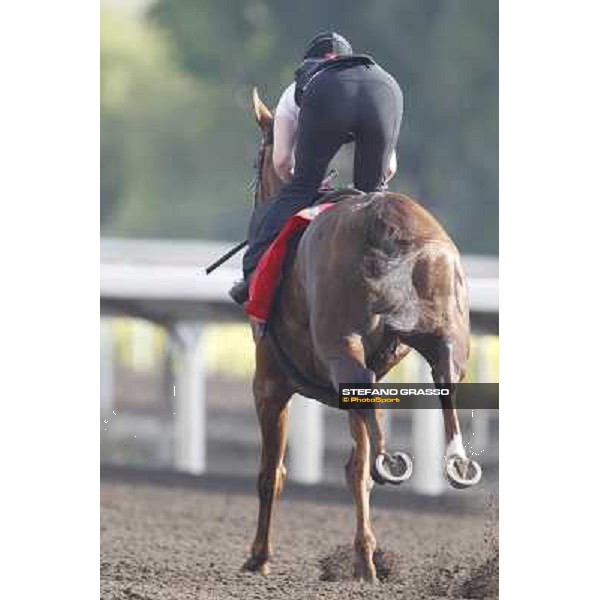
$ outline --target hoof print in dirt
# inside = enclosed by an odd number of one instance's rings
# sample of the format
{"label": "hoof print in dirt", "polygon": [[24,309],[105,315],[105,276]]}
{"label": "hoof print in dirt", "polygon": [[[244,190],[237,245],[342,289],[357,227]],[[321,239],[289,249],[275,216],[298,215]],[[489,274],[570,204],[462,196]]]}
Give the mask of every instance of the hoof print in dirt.
{"label": "hoof print in dirt", "polygon": [[[321,573],[320,580],[332,582],[350,581],[355,580],[353,564],[355,558],[353,546],[338,546],[332,553],[322,558],[319,562],[321,569]],[[374,583],[386,582],[393,570],[396,559],[393,553],[378,549],[373,554],[373,561],[376,571],[377,579]]]}

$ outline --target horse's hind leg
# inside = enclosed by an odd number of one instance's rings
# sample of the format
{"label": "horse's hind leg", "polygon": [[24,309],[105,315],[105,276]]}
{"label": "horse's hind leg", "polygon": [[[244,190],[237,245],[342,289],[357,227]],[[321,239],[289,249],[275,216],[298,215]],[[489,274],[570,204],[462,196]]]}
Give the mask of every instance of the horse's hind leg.
{"label": "horse's hind leg", "polygon": [[[383,423],[383,414],[382,409],[369,407],[355,411],[365,423],[367,429],[372,458],[371,475],[376,482],[382,484],[386,483],[399,484],[408,479],[412,473],[412,461],[407,454],[398,452],[391,455],[387,453]],[[342,382],[355,383],[369,388],[376,380],[375,373],[366,367],[364,349],[360,335],[350,335],[345,338],[337,358],[329,361],[330,373],[335,390]]]}
{"label": "horse's hind leg", "polygon": [[355,498],[357,522],[354,546],[355,553],[354,568],[354,574],[356,578],[361,578],[371,582],[376,581],[376,571],[372,556],[376,547],[376,540],[371,527],[369,499],[373,483],[369,473],[370,455],[370,446],[368,433],[365,421],[355,410],[349,412],[350,428],[355,444],[346,468],[346,480]]}
{"label": "horse's hind leg", "polygon": [[260,341],[257,350],[257,363],[254,381],[254,392],[256,409],[260,424],[262,439],[261,464],[258,478],[259,512],[256,535],[251,548],[251,555],[244,565],[243,569],[269,574],[268,562],[272,549],[272,521],[275,503],[281,494],[286,474],[283,461],[287,440],[288,406],[291,393],[282,375],[275,365],[267,350],[265,341]]}
{"label": "horse's hind leg", "polygon": [[479,464],[466,456],[457,412],[455,404],[457,385],[466,369],[466,352],[456,352],[454,347],[459,347],[458,341],[454,341],[448,338],[432,337],[427,340],[423,353],[432,368],[432,378],[437,385],[450,387],[450,394],[440,396],[443,414],[446,446],[446,475],[452,486],[461,489],[475,485],[479,482],[482,472]]}

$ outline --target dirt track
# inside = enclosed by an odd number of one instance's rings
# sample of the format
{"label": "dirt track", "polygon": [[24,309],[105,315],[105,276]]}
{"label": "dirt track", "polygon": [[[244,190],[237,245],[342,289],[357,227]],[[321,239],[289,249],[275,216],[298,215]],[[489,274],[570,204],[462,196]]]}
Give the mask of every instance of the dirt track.
{"label": "dirt track", "polygon": [[[434,510],[389,508],[390,494],[384,506],[373,506],[373,523],[381,552],[378,571],[383,581],[375,586],[353,581],[351,577],[351,546],[354,523],[354,510],[351,504],[325,504],[306,500],[307,493],[284,495],[276,519],[275,553],[269,578],[240,571],[252,538],[256,515],[257,501],[253,495],[234,489],[227,491],[195,489],[191,486],[166,487],[161,485],[124,483],[104,480],[101,493],[101,590],[103,599],[155,600],[162,599],[268,599],[399,598],[494,598],[498,597],[497,517],[488,500],[475,501],[467,510]],[[402,506],[402,492],[397,494],[397,505]]]}

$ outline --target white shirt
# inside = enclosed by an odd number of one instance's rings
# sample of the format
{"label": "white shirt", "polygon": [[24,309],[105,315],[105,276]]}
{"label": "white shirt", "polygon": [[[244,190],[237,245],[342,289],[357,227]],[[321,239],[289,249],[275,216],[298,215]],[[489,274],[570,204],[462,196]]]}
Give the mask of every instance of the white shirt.
{"label": "white shirt", "polygon": [[281,96],[275,111],[275,117],[279,116],[287,119],[297,124],[299,112],[299,108],[296,103],[294,98],[296,85],[297,84],[293,83],[286,88]]}

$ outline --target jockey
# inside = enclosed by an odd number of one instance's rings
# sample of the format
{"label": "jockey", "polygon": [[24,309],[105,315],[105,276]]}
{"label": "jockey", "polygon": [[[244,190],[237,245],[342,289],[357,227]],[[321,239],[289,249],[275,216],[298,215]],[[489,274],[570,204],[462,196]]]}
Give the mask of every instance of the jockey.
{"label": "jockey", "polygon": [[273,162],[276,172],[284,184],[277,197],[270,201],[259,223],[250,226],[249,245],[243,260],[244,279],[236,283],[229,292],[235,302],[242,304],[248,299],[249,280],[262,255],[290,217],[315,201],[329,163],[343,144],[355,141],[355,148],[353,172],[354,187],[364,192],[381,190],[396,172],[395,146],[398,138],[403,112],[403,94],[396,80],[367,55],[354,54],[350,43],[335,31],[318,34],[309,44],[300,65],[295,74],[295,80],[283,93],[275,110]]}

